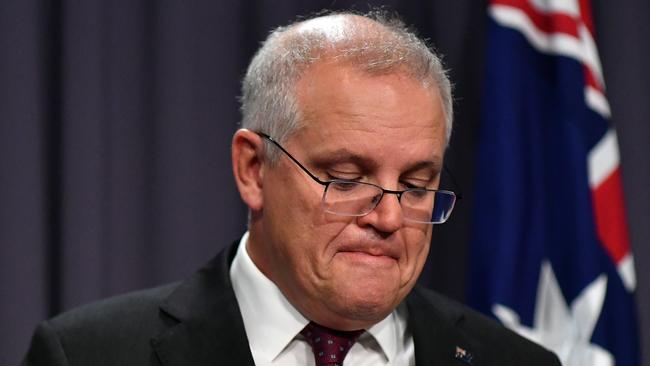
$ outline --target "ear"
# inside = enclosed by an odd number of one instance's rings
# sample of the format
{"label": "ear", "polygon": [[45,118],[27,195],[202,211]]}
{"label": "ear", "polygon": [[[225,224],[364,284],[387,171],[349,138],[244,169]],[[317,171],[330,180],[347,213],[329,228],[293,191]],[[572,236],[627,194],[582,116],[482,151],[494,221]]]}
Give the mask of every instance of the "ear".
{"label": "ear", "polygon": [[242,199],[247,205],[252,212],[261,210],[263,206],[262,181],[263,183],[263,141],[261,137],[252,131],[245,129],[239,129],[233,136],[231,152],[234,178]]}

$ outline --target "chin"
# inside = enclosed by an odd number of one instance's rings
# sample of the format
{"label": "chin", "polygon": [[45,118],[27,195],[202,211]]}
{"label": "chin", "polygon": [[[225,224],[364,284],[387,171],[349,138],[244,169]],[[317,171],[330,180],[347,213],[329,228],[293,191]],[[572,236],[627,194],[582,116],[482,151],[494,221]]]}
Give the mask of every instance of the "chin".
{"label": "chin", "polygon": [[358,302],[351,304],[346,311],[350,318],[372,324],[379,322],[391,313],[394,310],[393,303],[382,303],[366,301],[367,302]]}
{"label": "chin", "polygon": [[377,283],[373,281],[362,281],[352,281],[351,286],[347,286],[339,298],[345,300],[340,304],[343,311],[349,318],[373,324],[380,321],[393,311],[401,301],[403,297],[399,295],[399,292],[396,286],[388,286],[387,280],[381,283]]}

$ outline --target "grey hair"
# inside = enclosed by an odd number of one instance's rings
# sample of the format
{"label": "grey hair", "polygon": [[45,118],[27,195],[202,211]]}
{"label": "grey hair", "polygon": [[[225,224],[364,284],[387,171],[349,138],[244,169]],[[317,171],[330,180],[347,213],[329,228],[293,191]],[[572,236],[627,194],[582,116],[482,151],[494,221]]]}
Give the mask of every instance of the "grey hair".
{"label": "grey hair", "polygon": [[[298,22],[273,30],[251,61],[243,81],[241,101],[242,127],[255,131],[267,133],[279,142],[283,142],[300,127],[301,115],[295,92],[296,83],[309,67],[316,62],[325,59],[348,64],[370,74],[384,74],[392,72],[404,72],[427,87],[433,82],[439,89],[445,115],[446,141],[448,145],[451,134],[453,119],[453,104],[451,83],[439,57],[414,33],[395,17],[382,12],[373,12],[363,15],[348,13],[335,13]],[[267,146],[266,155],[272,164],[277,158],[277,151]]]}

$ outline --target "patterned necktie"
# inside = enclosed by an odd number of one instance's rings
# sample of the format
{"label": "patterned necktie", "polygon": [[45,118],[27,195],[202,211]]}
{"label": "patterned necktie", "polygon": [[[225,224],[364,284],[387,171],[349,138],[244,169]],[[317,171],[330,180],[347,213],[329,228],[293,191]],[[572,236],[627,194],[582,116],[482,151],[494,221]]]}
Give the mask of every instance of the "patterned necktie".
{"label": "patterned necktie", "polygon": [[314,354],[316,366],[341,366],[345,357],[349,350],[358,338],[363,332],[363,330],[353,331],[340,331],[324,327],[315,323],[311,322],[300,332],[311,346]]}

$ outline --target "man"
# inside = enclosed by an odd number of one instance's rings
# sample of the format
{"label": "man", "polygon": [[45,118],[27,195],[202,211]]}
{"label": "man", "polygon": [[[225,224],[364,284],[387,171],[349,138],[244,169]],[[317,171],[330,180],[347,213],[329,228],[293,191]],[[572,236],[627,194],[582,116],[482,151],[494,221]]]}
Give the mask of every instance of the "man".
{"label": "man", "polygon": [[378,365],[559,365],[556,356],[464,307],[424,289],[414,287],[428,252],[433,224],[445,222],[456,200],[453,192],[438,190],[444,153],[451,132],[452,100],[449,82],[438,58],[416,37],[397,22],[349,14],[335,14],[304,21],[274,31],[251,62],[243,84],[243,128],[235,133],[232,146],[233,172],[242,198],[249,208],[249,232],[187,281],[95,303],[43,323],[37,330],[25,361],[27,365]]}

